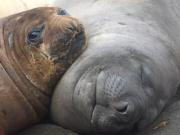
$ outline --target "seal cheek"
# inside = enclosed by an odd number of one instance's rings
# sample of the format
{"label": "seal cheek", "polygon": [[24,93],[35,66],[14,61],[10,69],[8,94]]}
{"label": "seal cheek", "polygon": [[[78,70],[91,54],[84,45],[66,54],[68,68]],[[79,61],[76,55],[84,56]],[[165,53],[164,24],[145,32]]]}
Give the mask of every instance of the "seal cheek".
{"label": "seal cheek", "polygon": [[96,103],[95,83],[96,83],[95,80],[97,79],[93,79],[96,77],[93,78],[89,77],[89,73],[87,72],[81,76],[75,87],[73,99],[74,104],[76,107],[76,108],[79,112],[83,112],[85,118],[90,120],[91,118],[92,113],[95,105]]}

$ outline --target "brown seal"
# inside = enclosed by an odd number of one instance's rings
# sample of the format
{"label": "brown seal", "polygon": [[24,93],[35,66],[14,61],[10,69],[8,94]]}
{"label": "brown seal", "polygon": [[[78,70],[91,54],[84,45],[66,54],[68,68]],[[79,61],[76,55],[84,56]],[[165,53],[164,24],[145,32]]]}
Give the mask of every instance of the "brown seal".
{"label": "brown seal", "polygon": [[57,82],[63,74],[72,63],[81,53],[86,46],[86,39],[84,29],[81,23],[76,19],[69,16],[64,10],[53,7],[43,7],[34,9],[4,18],[0,20],[0,129],[5,131],[7,133],[13,133],[20,129],[37,122],[46,116],[49,106],[51,94]]}

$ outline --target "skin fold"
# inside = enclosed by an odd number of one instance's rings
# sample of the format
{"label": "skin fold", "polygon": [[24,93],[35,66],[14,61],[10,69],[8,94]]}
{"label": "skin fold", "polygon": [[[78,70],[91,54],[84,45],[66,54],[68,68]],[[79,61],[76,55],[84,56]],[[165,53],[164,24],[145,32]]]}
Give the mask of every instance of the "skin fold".
{"label": "skin fold", "polygon": [[65,10],[54,7],[41,7],[3,18],[0,21],[0,133],[12,134],[23,128],[38,122],[47,116],[49,109],[50,101],[52,93],[57,82],[68,68],[86,47],[86,38],[84,29],[81,23],[76,19],[70,16]]}
{"label": "skin fold", "polygon": [[180,80],[180,41],[179,37],[180,33],[179,15],[180,9],[179,7],[180,3],[178,0],[113,0],[99,0],[95,1],[91,0],[80,2],[79,0],[65,1],[61,0],[56,3],[60,4],[80,20],[82,21],[87,31],[88,47],[85,51],[68,70],[57,86],[53,95],[51,107],[51,116],[54,122],[62,127],[70,129],[79,133],[106,134],[113,134],[124,133],[144,128],[153,122],[170,100],[176,93]]}

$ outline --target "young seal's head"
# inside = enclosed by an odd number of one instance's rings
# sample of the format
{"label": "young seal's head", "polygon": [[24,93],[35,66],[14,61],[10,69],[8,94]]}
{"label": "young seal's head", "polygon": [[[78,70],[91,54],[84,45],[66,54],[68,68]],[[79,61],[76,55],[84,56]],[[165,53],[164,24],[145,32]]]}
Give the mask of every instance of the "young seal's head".
{"label": "young seal's head", "polygon": [[31,83],[38,88],[45,91],[50,88],[54,87],[55,84],[60,77],[72,63],[82,51],[85,48],[86,40],[84,29],[81,23],[77,19],[70,17],[68,13],[64,10],[58,8],[52,7],[42,7],[23,12],[18,14],[7,17],[3,23],[3,32],[4,42],[6,50],[7,55],[12,64],[18,72],[22,72]]}

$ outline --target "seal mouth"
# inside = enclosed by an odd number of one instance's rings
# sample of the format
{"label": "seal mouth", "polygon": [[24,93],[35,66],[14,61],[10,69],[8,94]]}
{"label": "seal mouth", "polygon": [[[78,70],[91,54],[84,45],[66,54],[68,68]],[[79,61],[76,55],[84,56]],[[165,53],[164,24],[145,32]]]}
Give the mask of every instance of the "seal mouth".
{"label": "seal mouth", "polygon": [[[119,118],[119,116],[115,110],[111,110],[111,109],[100,105],[96,105],[94,108],[92,115],[91,122],[91,124],[93,128],[94,132],[96,132],[106,134],[112,134],[127,133],[133,130],[134,128],[134,124],[129,123],[129,121],[128,120],[123,122],[122,123],[122,119]],[[109,112],[110,114],[110,115],[108,114]]]}
{"label": "seal mouth", "polygon": [[135,119],[131,117],[132,118],[127,118],[129,117],[128,114],[122,114],[120,113],[116,110],[110,107],[108,107],[96,104],[92,112],[91,120],[91,124],[94,131],[97,132],[105,134],[109,134],[109,133],[113,134],[124,133],[132,132],[130,131],[136,130],[138,123],[139,117],[135,118]]}

